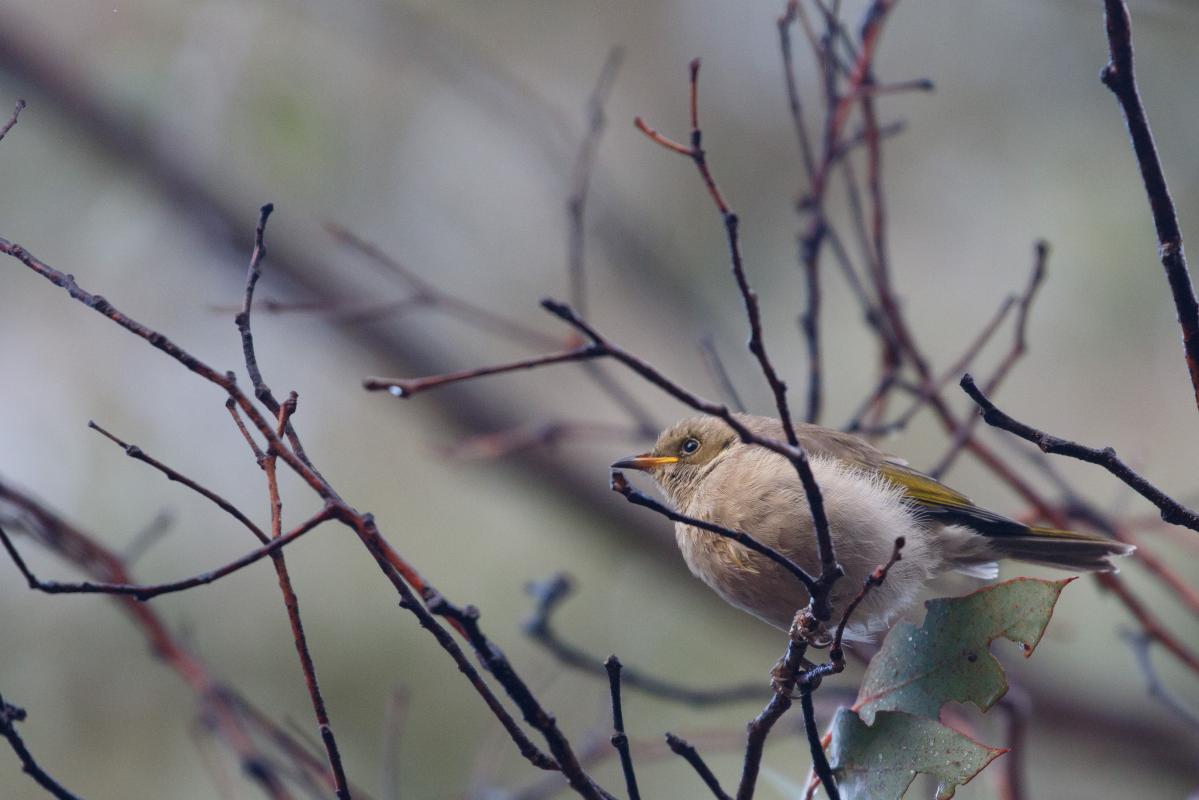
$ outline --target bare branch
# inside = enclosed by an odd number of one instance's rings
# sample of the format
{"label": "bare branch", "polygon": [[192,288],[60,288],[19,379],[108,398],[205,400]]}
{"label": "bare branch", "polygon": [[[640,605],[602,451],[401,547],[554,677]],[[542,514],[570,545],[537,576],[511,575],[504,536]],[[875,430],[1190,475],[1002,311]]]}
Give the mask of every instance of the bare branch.
{"label": "bare branch", "polygon": [[962,389],[981,407],[983,420],[993,426],[1009,432],[1036,445],[1045,453],[1067,456],[1103,467],[1143,497],[1159,508],[1164,521],[1189,528],[1199,532],[1199,514],[1176,501],[1135,471],[1119,458],[1112,448],[1095,449],[1046,433],[1014,419],[996,407],[976,385],[971,375],[967,374],[961,380]]}
{"label": "bare branch", "polygon": [[733,800],[721,787],[719,781],[695,748],[685,740],[667,731],[665,738],[667,744],[672,751],[686,760],[696,772],[717,800]]}
{"label": "bare branch", "polygon": [[212,583],[244,568],[281,549],[321,524],[335,517],[333,509],[326,508],[306,522],[267,544],[219,568],[177,581],[158,584],[138,584],[86,581],[70,583],[40,580],[31,572],[5,532],[0,527],[0,542],[27,581],[30,588],[49,594],[106,594],[130,596],[143,601],[164,594],[177,592]]}
{"label": "bare branch", "polygon": [[629,746],[629,741],[625,731],[621,698],[621,675],[622,665],[616,655],[611,655],[605,660],[604,664],[609,680],[614,732],[611,738],[612,745],[618,751],[629,800],[641,800]]}
{"label": "bare branch", "polygon": [[621,472],[613,471],[611,475],[611,488],[632,503],[650,509],[675,522],[699,528],[736,542],[746,548],[762,555],[774,562],[793,575],[802,584],[809,595],[814,595],[818,588],[818,582],[804,569],[793,561],[769,546],[763,544],[747,533],[730,529],[704,520],[684,515],[677,512],[632,487]]}
{"label": "bare branch", "polygon": [[387,391],[394,396],[407,399],[421,392],[472,379],[567,362],[583,361],[605,355],[596,346],[584,345],[557,353],[502,364],[414,379],[394,379],[373,377],[367,378],[363,381],[364,388],[369,391]]}
{"label": "bare branch", "polygon": [[[80,798],[66,789],[39,766],[19,735],[16,730],[15,723],[25,721],[27,715],[24,709],[6,703],[0,694],[0,737],[6,739],[21,763],[23,771],[27,774],[44,789],[59,800],[80,800]],[[1,138],[7,128],[0,132]]]}
{"label": "bare branch", "polygon": [[26,103],[24,99],[18,99],[15,104],[14,110],[5,124],[0,129],[0,140],[2,140],[17,123],[21,111],[26,107]]}
{"label": "bare branch", "polygon": [[1123,113],[1146,191],[1158,238],[1158,253],[1169,284],[1182,334],[1185,359],[1197,403],[1199,405],[1199,302],[1196,298],[1183,248],[1183,241],[1173,201],[1168,188],[1144,107],[1141,100],[1135,77],[1130,13],[1124,0],[1105,0],[1106,31],[1111,57],[1101,72],[1101,80],[1115,95]]}

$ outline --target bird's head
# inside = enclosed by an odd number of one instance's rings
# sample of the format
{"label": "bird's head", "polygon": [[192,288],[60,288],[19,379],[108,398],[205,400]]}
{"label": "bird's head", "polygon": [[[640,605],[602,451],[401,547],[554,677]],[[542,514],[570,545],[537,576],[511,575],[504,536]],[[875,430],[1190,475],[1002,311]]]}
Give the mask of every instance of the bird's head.
{"label": "bird's head", "polygon": [[643,454],[626,458],[611,464],[613,469],[636,469],[649,473],[676,505],[681,507],[687,504],[703,478],[729,449],[739,441],[737,434],[718,417],[694,417],[682,421],[665,430],[658,438],[652,450]]}

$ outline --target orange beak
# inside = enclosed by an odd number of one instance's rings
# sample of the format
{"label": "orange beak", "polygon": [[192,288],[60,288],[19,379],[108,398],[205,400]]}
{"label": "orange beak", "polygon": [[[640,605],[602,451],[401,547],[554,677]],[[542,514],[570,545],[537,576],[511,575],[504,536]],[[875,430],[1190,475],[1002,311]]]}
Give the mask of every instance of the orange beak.
{"label": "orange beak", "polygon": [[660,466],[676,463],[680,460],[677,456],[657,456],[647,453],[618,460],[610,466],[614,469],[635,469],[648,472]]}

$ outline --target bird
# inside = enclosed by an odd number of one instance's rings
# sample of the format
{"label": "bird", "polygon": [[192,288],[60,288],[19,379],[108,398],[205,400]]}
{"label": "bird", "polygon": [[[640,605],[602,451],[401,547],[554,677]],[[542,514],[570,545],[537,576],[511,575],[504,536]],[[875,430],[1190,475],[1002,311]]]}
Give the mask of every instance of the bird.
{"label": "bird", "polygon": [[[875,568],[888,561],[898,538],[903,537],[903,552],[884,580],[864,597],[845,627],[846,641],[869,641],[888,628],[932,580],[953,571],[988,581],[998,576],[998,559],[1011,559],[1080,572],[1115,572],[1114,558],[1128,555],[1136,548],[1099,535],[1026,525],[976,505],[966,496],[855,435],[811,424],[793,425],[820,490],[835,554],[845,574],[829,593],[830,618],[835,625]],[[611,468],[642,470],[650,475],[680,515],[744,533],[784,555],[813,575],[820,572],[820,559],[807,495],[792,461],[771,449],[745,442],[727,422],[713,415],[685,419],[661,432],[651,452],[618,460]],[[804,585],[783,566],[733,540],[684,522],[675,522],[676,541],[689,570],[727,602],[782,630],[789,630],[797,613],[810,601]],[[777,418],[735,413],[734,419],[756,437],[785,441],[784,428]]]}

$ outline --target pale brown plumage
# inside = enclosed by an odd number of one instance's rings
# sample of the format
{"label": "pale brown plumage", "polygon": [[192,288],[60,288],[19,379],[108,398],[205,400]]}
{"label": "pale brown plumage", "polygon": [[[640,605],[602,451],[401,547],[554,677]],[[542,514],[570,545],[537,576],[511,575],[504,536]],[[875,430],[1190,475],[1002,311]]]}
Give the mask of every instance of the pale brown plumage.
{"label": "pale brown plumage", "polygon": [[[893,566],[885,583],[871,592],[856,612],[846,636],[866,639],[889,625],[929,581],[948,570],[994,578],[996,558],[1012,557],[1077,570],[1111,570],[1110,557],[1130,553],[1132,548],[1101,537],[1026,526],[976,506],[963,496],[853,435],[802,423],[795,428],[820,488],[836,554],[845,572],[830,598],[835,621],[875,566],[887,561],[897,536],[906,538],[902,559]],[[713,416],[683,420],[661,434],[652,452],[613,465],[641,469],[651,474],[681,514],[747,533],[816,574],[819,560],[808,502],[793,465],[787,459],[765,448],[744,444],[728,425]],[[726,538],[679,522],[675,537],[689,569],[728,602],[786,630],[808,599],[803,586],[782,567]],[[738,420],[757,436],[784,440],[781,422],[767,417],[739,415]]]}

